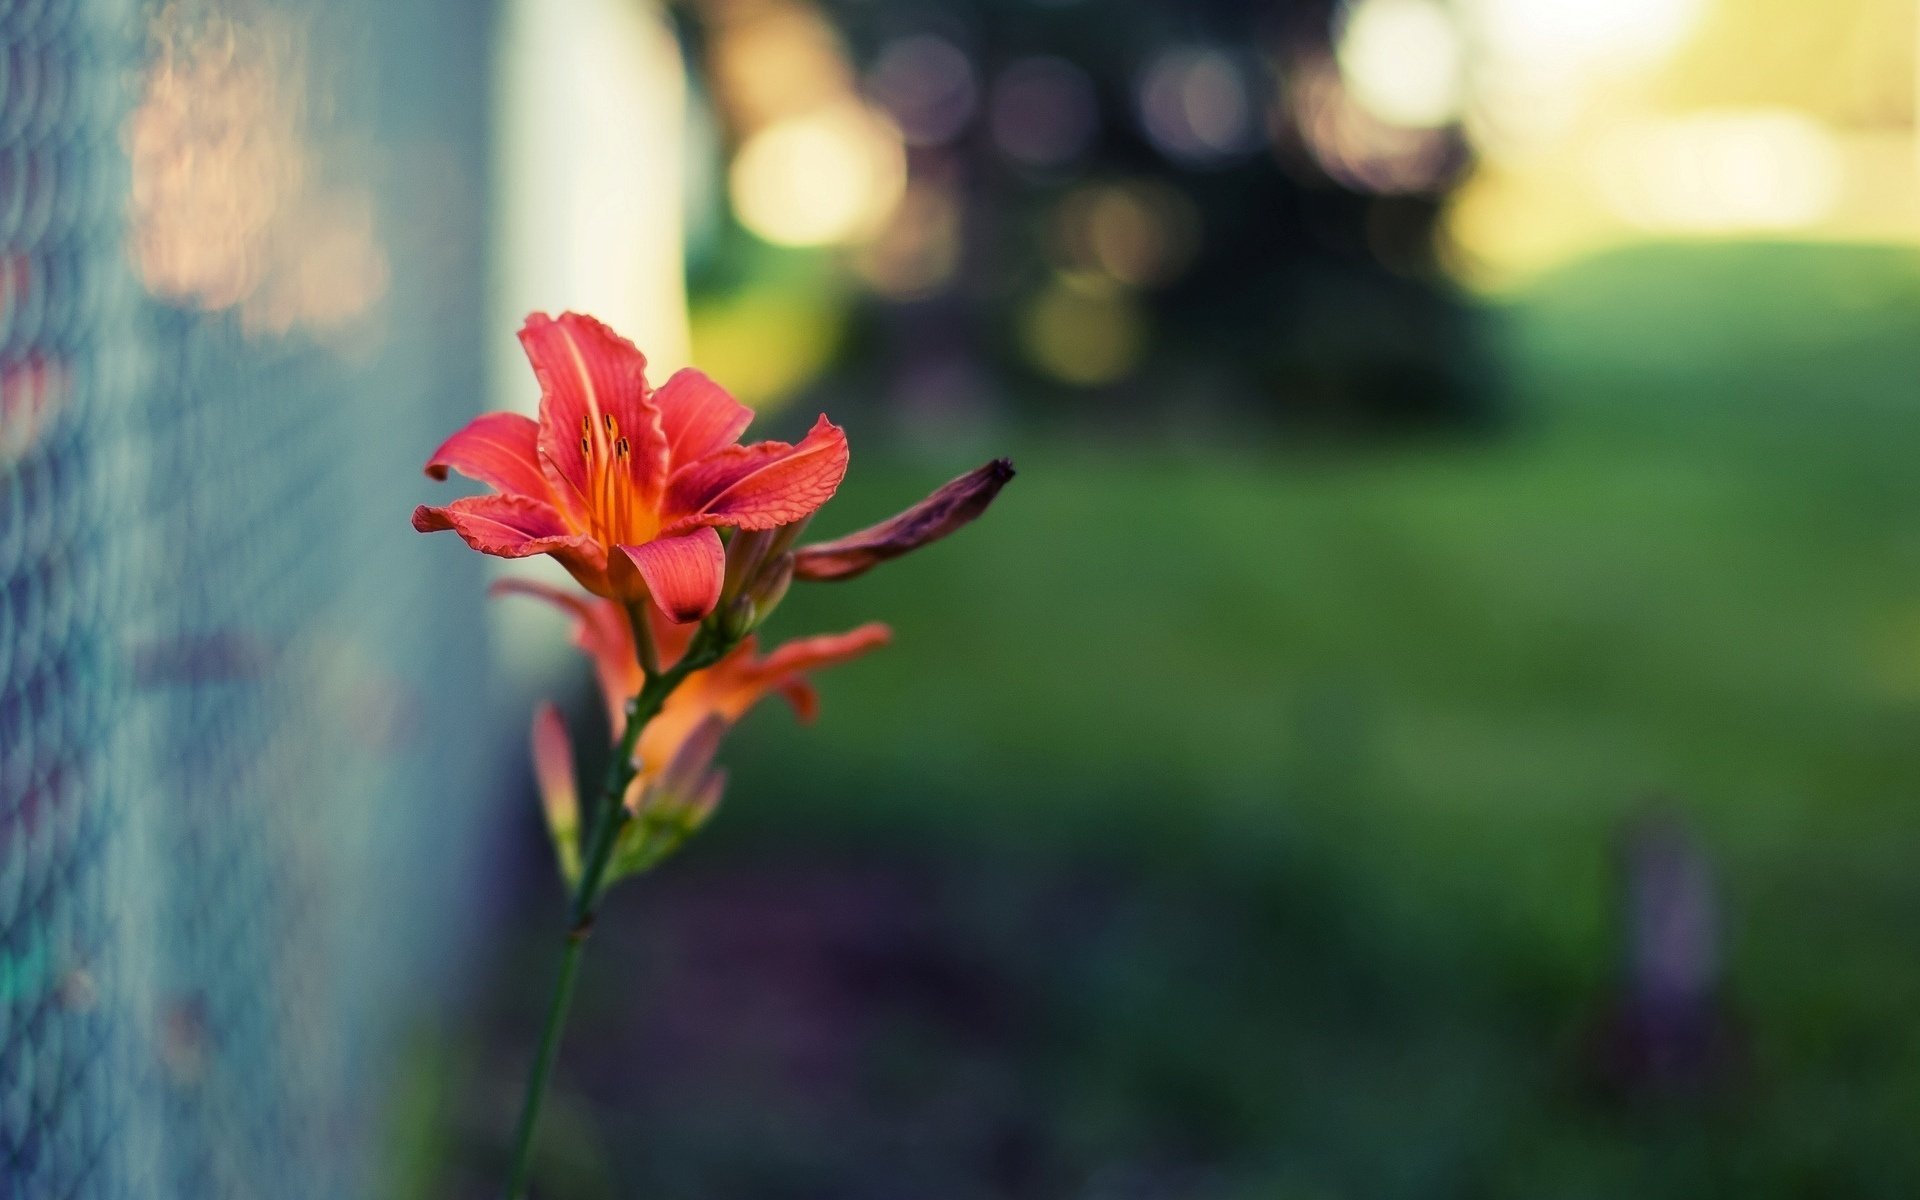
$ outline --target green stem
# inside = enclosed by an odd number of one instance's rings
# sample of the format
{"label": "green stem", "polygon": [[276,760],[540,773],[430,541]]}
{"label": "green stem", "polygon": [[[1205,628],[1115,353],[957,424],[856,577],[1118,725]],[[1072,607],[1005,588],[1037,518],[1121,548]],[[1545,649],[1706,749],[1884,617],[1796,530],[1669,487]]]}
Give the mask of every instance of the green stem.
{"label": "green stem", "polygon": [[525,1096],[515,1135],[515,1147],[506,1189],[508,1200],[518,1200],[524,1194],[534,1128],[568,1013],[586,938],[583,931],[578,937],[570,935],[567,941],[538,1049],[527,1083]]}
{"label": "green stem", "polygon": [[592,815],[581,873],[574,892],[559,975],[525,1093],[505,1193],[507,1200],[522,1200],[525,1190],[533,1136],[571,1001],[580,960],[596,914],[606,872],[619,835],[631,815],[623,800],[640,767],[636,754],[642,732],[686,676],[717,661],[731,647],[721,635],[704,625],[680,660],[671,669],[649,672],[638,694],[626,705],[626,723],[609,762],[600,801]]}

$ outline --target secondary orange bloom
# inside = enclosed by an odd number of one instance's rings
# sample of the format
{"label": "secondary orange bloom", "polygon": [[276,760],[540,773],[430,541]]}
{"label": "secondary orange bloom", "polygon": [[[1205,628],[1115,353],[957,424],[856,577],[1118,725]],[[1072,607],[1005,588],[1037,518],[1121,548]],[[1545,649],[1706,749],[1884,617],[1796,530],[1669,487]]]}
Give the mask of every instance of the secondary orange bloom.
{"label": "secondary orange bloom", "polygon": [[[892,631],[882,623],[869,623],[842,634],[800,638],[762,656],[752,636],[711,666],[688,675],[641,734],[638,751],[640,771],[625,800],[636,814],[663,803],[709,806],[718,800],[721,777],[709,769],[723,734],[763,698],[777,692],[791,704],[800,720],[811,721],[818,713],[818,694],[806,677],[812,672],[850,660],[888,643]],[[626,704],[644,683],[627,614],[612,600],[590,599],[532,582],[513,580],[494,584],[496,595],[520,594],[546,600],[574,618],[573,638],[593,663],[616,743],[625,730]],[[544,801],[551,807],[564,802],[571,811],[572,769],[564,748],[556,752],[558,716],[536,717],[535,742]],[[664,670],[676,663],[691,641],[692,628],[656,618],[652,629]]]}
{"label": "secondary orange bloom", "polygon": [[566,312],[556,319],[530,314],[519,335],[542,389],[538,421],[513,413],[483,414],[451,438],[427,461],[427,475],[442,480],[451,469],[494,487],[496,494],[416,508],[412,524],[422,532],[453,529],[477,551],[508,558],[550,554],[595,595],[633,601],[648,597],[675,622],[697,621],[713,610],[721,591],[726,563],[716,526],[760,531],[803,520],[833,495],[848,469],[845,433],[822,416],[801,443],[736,443],[754,415],[698,370],[681,370],[656,391],[646,381],[644,355],[592,317]]}

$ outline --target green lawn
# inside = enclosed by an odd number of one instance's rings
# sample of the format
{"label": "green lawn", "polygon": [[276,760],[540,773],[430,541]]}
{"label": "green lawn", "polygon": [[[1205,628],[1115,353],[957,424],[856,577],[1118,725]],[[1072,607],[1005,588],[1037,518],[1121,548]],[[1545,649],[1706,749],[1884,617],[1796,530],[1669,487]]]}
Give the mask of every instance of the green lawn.
{"label": "green lawn", "polygon": [[[574,1069],[563,1063],[555,1145],[577,1147],[566,1195],[1303,1198],[1308,1197],[1912,1196],[1920,1182],[1920,811],[1920,404],[1920,255],[1883,250],[1733,246],[1640,249],[1570,269],[1489,317],[1515,419],[1499,439],[1351,452],[1029,441],[1012,448],[1021,473],[983,526],[846,586],[796,587],[772,635],[889,619],[896,646],[823,679],[824,717],[811,731],[770,707],[730,744],[731,796],[713,830],[665,872],[616,899],[584,986]],[[1582,1064],[1619,955],[1611,854],[1622,822],[1656,804],[1684,817],[1717,870],[1739,1063],[1707,1098],[1602,1099]],[[880,902],[852,903],[837,889],[891,871],[912,933],[867,985],[917,972],[964,998],[959,1016],[922,994],[881,1002],[856,987],[823,1009],[829,1033],[851,1004],[862,1041],[833,1060],[859,1082],[837,1091],[770,1082],[785,1044],[719,998],[762,995],[778,1030],[806,1024],[822,963],[788,941],[838,945]],[[718,1050],[674,1084],[674,1059],[627,1043],[677,1010],[687,943],[717,921],[747,943],[692,1011],[720,1005]],[[832,534],[884,514],[970,462],[865,455],[816,528]],[[552,956],[545,925],[509,967],[506,1028],[527,1028]],[[491,1130],[509,1114],[524,1047],[512,1042],[474,1068]],[[772,888],[772,921],[823,913],[762,946],[726,921]]]}
{"label": "green lawn", "polygon": [[[1396,1178],[1366,1166],[1404,1118],[1432,1126],[1440,1096],[1493,1094],[1471,1122],[1428,1131],[1441,1173],[1475,1194],[1617,1194],[1647,1145],[1579,1105],[1541,1115],[1556,1065],[1612,968],[1611,842],[1619,823],[1657,798],[1691,822],[1721,872],[1734,1003],[1751,1038],[1757,1082],[1721,1141],[1684,1120],[1679,1155],[1715,1181],[1899,1194],[1919,1185],[1920,1156],[1896,1130],[1920,1105],[1920,531],[1920,255],[1862,248],[1704,247],[1626,252],[1553,277],[1490,319],[1505,352],[1515,424],[1499,441],[1347,455],[1030,443],[1017,449],[1021,475],[986,524],[923,556],[844,587],[801,589],[777,620],[794,630],[884,614],[900,633],[896,648],[828,680],[822,726],[800,735],[783,714],[764,714],[741,739],[730,839],[865,836],[999,857],[1100,861],[1233,907],[1309,903],[1342,932],[1327,953],[1378,984],[1394,1017],[1326,1040],[1342,1048],[1311,1087],[1353,1109],[1339,1124],[1353,1161],[1302,1133],[1303,1180],[1382,1195]],[[1292,1111],[1289,1076],[1260,1076],[1262,1004],[1289,1002],[1285,983],[1227,967],[1217,990],[1171,984],[1138,998],[1096,997],[1086,1059],[1139,1050],[1129,1019],[1208,1024],[1191,1064],[1260,1139],[1262,1113]],[[821,525],[830,532],[882,513],[939,476],[935,465],[863,461]],[[1122,980],[1182,953],[1147,928],[1120,950]],[[1235,954],[1294,953],[1255,927]],[[1280,1057],[1315,1057],[1311,1026]],[[1425,1006],[1446,1037],[1403,1025]]]}

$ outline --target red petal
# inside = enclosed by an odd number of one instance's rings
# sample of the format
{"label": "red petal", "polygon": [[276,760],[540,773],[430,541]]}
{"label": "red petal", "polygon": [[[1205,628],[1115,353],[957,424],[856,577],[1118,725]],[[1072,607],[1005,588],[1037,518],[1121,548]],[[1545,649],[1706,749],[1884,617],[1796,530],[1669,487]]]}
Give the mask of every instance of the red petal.
{"label": "red petal", "polygon": [[794,445],[770,441],[747,446],[733,446],[676,471],[669,484],[665,510],[668,515],[667,532],[677,532],[700,525],[724,525],[747,529],[765,529],[798,521],[815,511],[833,495],[847,471],[849,453],[844,431],[822,416],[801,443]]}
{"label": "red petal", "polygon": [[749,653],[731,656],[713,668],[709,692],[714,708],[732,719],[738,719],[764,696],[777,689],[786,697],[801,720],[810,722],[817,713],[818,699],[805,677],[808,673],[849,661],[890,642],[891,629],[883,623],[870,623],[845,633],[802,638],[785,644],[764,658],[755,658]]}
{"label": "red petal", "polygon": [[806,637],[786,643],[756,664],[755,673],[769,679],[786,681],[814,671],[846,662],[887,644],[891,639],[892,631],[885,623],[872,622],[841,634]]}
{"label": "red petal", "polygon": [[588,538],[574,534],[559,513],[547,503],[518,496],[496,495],[461,499],[444,506],[419,506],[411,518],[415,530],[427,532],[453,529],[473,548],[483,553],[506,558],[522,558],[545,553],[555,557],[586,586],[606,588],[606,562],[603,550]]}
{"label": "red petal", "polygon": [[819,708],[819,697],[817,689],[806,678],[792,679],[778,688],[779,692],[787,701],[800,722],[808,725],[817,719]]}
{"label": "red petal", "polygon": [[530,418],[516,413],[488,413],[477,418],[447,440],[428,461],[424,470],[432,479],[446,480],[449,468],[488,485],[499,492],[548,501],[552,491],[540,467],[538,447],[539,425]]}
{"label": "red petal", "polygon": [[[538,443],[561,499],[583,524],[597,490],[587,456],[590,448],[596,462],[610,462],[614,443],[621,436],[629,440],[628,472],[649,505],[656,504],[667,473],[667,448],[658,410],[650,396],[644,373],[645,357],[629,342],[592,317],[566,312],[557,319],[533,312],[518,334],[542,388]],[[615,424],[611,432],[606,425],[610,416]]]}
{"label": "red petal", "polygon": [[674,468],[705,458],[736,442],[753,419],[753,411],[735,400],[715,382],[698,370],[684,369],[675,373],[654,395],[668,444],[670,465]]}
{"label": "red petal", "polygon": [[646,585],[647,592],[666,615],[677,623],[696,621],[710,613],[718,601],[724,578],[724,548],[718,535],[709,527],[681,536],[662,537],[646,543],[619,547]]}
{"label": "red petal", "polygon": [[879,563],[911,551],[950,534],[979,517],[1014,473],[1011,462],[1000,458],[945,484],[924,500],[884,522],[833,541],[803,547],[795,552],[795,578],[810,580],[835,580],[853,578]]}

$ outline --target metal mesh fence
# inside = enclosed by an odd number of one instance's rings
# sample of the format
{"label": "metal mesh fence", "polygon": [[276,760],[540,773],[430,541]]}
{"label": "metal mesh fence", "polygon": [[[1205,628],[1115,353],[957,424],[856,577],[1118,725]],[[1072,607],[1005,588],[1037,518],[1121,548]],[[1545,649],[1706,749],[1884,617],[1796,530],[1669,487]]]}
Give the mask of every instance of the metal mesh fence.
{"label": "metal mesh fence", "polygon": [[476,407],[484,32],[458,3],[139,3],[132,0],[0,0],[0,1197],[340,1197],[365,1191],[402,1022],[457,960],[458,926],[506,739],[486,708],[478,565],[415,537],[406,524],[424,451]]}

